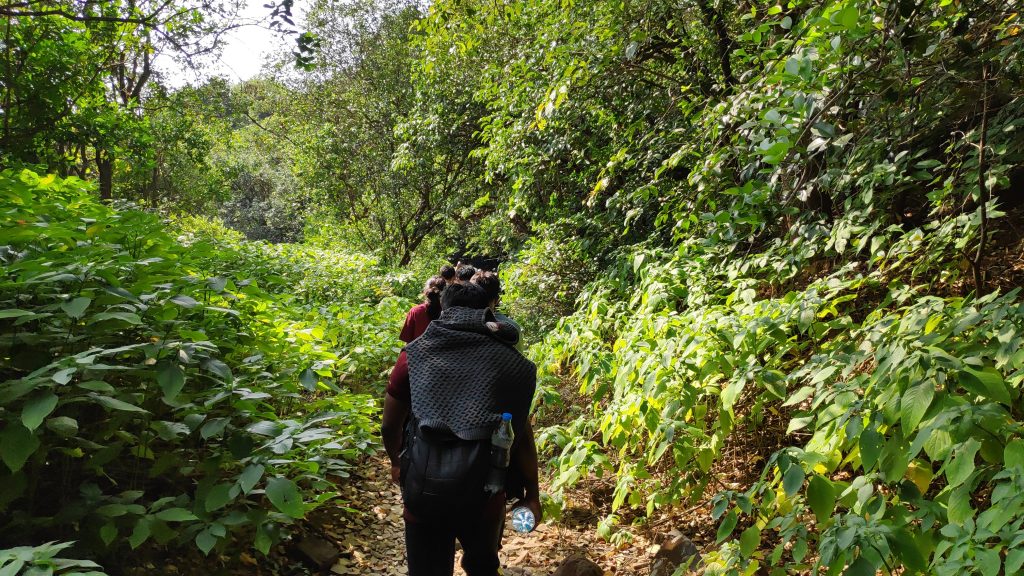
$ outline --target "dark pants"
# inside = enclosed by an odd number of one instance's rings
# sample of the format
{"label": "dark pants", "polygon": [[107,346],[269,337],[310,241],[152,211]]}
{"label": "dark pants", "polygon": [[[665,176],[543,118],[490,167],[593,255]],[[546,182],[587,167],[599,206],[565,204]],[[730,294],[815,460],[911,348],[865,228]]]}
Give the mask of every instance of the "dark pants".
{"label": "dark pants", "polygon": [[463,550],[462,567],[468,576],[498,576],[500,564],[498,556],[505,517],[505,499],[503,495],[489,500],[479,515],[472,515],[459,519],[451,519],[444,522],[426,522],[415,519],[407,513],[405,519],[405,531],[409,576],[452,576],[454,569],[455,539],[460,542]]}

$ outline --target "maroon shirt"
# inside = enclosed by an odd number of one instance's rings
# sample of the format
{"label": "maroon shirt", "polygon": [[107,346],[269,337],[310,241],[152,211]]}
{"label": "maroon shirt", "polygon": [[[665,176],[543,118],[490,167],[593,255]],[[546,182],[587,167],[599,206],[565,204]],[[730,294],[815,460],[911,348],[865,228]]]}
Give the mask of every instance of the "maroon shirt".
{"label": "maroon shirt", "polygon": [[427,308],[427,304],[423,303],[410,309],[407,315],[399,336],[402,341],[408,343],[420,336],[424,332],[431,321]]}
{"label": "maroon shirt", "polygon": [[387,393],[394,398],[403,402],[407,405],[411,405],[411,393],[408,366],[406,352],[403,348],[390,375],[387,387]]}

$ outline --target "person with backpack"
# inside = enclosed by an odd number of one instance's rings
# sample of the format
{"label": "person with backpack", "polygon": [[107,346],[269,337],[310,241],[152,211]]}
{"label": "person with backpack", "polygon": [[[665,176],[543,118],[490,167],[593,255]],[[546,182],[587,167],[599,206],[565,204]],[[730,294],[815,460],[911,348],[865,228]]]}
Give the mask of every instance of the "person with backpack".
{"label": "person with backpack", "polygon": [[424,332],[431,321],[439,317],[441,312],[440,297],[442,292],[446,286],[446,281],[440,276],[434,276],[426,282],[422,292],[424,302],[415,306],[408,311],[402,328],[399,337],[402,341],[408,343],[420,336]]}
{"label": "person with backpack", "polygon": [[[528,413],[536,387],[536,367],[508,342],[516,333],[510,326],[497,322],[487,307],[486,293],[478,286],[468,283],[448,286],[441,296],[442,313],[421,336],[403,350],[389,380],[383,409],[382,438],[391,463],[392,479],[402,487],[409,576],[452,576],[454,569],[455,540],[461,542],[463,553],[462,566],[468,576],[495,576],[500,574],[499,552],[507,499],[516,498],[533,512],[537,522],[541,521],[536,447]],[[492,440],[500,426],[509,421],[514,435],[503,488],[494,489]]]}

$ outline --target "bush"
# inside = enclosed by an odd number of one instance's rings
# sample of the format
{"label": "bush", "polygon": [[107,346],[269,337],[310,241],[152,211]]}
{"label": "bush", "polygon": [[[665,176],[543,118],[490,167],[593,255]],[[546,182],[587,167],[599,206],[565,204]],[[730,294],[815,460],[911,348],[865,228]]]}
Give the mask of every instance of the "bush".
{"label": "bush", "polygon": [[[369,307],[361,284],[330,286],[339,298],[325,305],[274,292],[275,270],[246,268],[311,258],[300,251],[280,259],[261,258],[268,245],[251,245],[235,239],[179,244],[156,216],[133,210],[115,210],[100,203],[83,181],[9,170],[0,173],[3,272],[0,281],[0,390],[0,545],[30,543],[67,533],[111,559],[126,545],[135,548],[150,540],[162,546],[192,542],[204,552],[246,540],[263,553],[287,532],[283,528],[334,496],[333,486],[358,456],[373,450],[374,398],[344,391],[345,378],[373,376],[394,352],[393,338],[363,336],[396,330],[406,303],[391,297]],[[303,288],[311,294],[320,287],[310,284]],[[334,277],[340,284],[353,279]]]}

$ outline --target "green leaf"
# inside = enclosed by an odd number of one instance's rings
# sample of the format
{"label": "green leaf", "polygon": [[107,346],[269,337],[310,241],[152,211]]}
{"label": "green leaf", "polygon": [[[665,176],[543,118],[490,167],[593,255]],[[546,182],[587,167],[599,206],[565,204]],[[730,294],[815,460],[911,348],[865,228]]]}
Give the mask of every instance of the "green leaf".
{"label": "green leaf", "polygon": [[1001,561],[999,551],[988,548],[975,548],[975,564],[980,570],[982,576],[996,576],[1000,573]]}
{"label": "green leaf", "polygon": [[33,316],[36,314],[34,312],[26,310],[14,309],[7,309],[3,310],[0,310],[0,319],[17,318],[27,316]]}
{"label": "green leaf", "polygon": [[61,304],[61,309],[70,317],[74,319],[81,318],[85,311],[92,301],[92,299],[87,297],[79,297]]}
{"label": "green leaf", "polygon": [[128,513],[128,509],[127,505],[119,503],[112,503],[101,506],[96,509],[96,513],[104,517],[113,518],[123,516]]}
{"label": "green leaf", "polygon": [[823,523],[830,518],[835,506],[836,498],[836,491],[831,481],[819,475],[815,474],[811,476],[806,493],[808,503],[817,518],[818,523]]}
{"label": "green leaf", "polygon": [[113,522],[109,522],[100,529],[100,535],[101,539],[105,545],[109,546],[119,534],[116,526]]}
{"label": "green leaf", "polygon": [[133,325],[137,325],[142,323],[141,319],[137,314],[128,312],[103,312],[90,317],[91,320],[97,322],[108,320],[119,320]]}
{"label": "green leaf", "polygon": [[1009,468],[1020,467],[1024,467],[1024,440],[1018,438],[1010,441],[1004,448],[1004,467]]}
{"label": "green leaf", "polygon": [[859,443],[862,466],[865,472],[871,471],[877,463],[882,449],[882,437],[874,428],[867,428],[860,435]]}
{"label": "green leaf", "polygon": [[1024,548],[1018,547],[1008,551],[1004,566],[1007,574],[1017,574],[1024,564]]}
{"label": "green leaf", "polygon": [[916,541],[907,529],[900,528],[893,531],[890,541],[895,553],[895,555],[910,573],[924,573],[927,569],[927,563]]}
{"label": "green leaf", "polygon": [[37,436],[19,423],[11,422],[0,435],[0,458],[12,472],[17,472],[23,467],[28,459],[40,447],[40,442]]}
{"label": "green leaf", "polygon": [[65,438],[69,438],[75,436],[79,430],[78,422],[72,418],[64,416],[58,416],[46,420],[46,428]]}
{"label": "green leaf", "polygon": [[301,384],[306,390],[315,391],[319,379],[317,375],[311,368],[308,368],[302,372],[299,379]]}
{"label": "green leaf", "polygon": [[207,512],[211,512],[220,509],[229,503],[232,499],[230,495],[231,484],[218,484],[208,492],[204,503],[204,507]]}
{"label": "green leaf", "polygon": [[18,576],[28,560],[18,557],[14,557],[9,564],[0,565],[0,576]]}
{"label": "green leaf", "polygon": [[60,370],[51,376],[51,379],[55,382],[59,384],[64,385],[70,382],[72,376],[78,369],[73,367]]}
{"label": "green leaf", "polygon": [[207,439],[221,434],[229,422],[229,418],[215,418],[204,423],[200,429],[200,434],[203,439]]}
{"label": "green leaf", "polygon": [[270,535],[265,526],[266,525],[260,524],[257,529],[254,541],[254,547],[260,552],[265,555],[269,553],[272,542]]}
{"label": "green leaf", "polygon": [[849,565],[844,573],[845,576],[875,576],[876,572],[876,567],[862,555]]}
{"label": "green leaf", "polygon": [[172,400],[182,391],[185,381],[185,374],[181,367],[177,364],[172,362],[168,362],[162,364],[157,373],[157,381],[164,395],[164,399]]}
{"label": "green leaf", "polygon": [[151,519],[148,517],[142,517],[137,522],[131,535],[128,540],[132,550],[137,548],[148,539],[151,533],[150,527]]}
{"label": "green leaf", "polygon": [[110,409],[131,412],[148,413],[148,411],[132,404],[111,397],[94,394],[88,395],[98,403]]}
{"label": "green leaf", "polygon": [[786,495],[791,497],[797,493],[800,489],[802,487],[805,475],[801,466],[797,464],[791,464],[784,474],[782,483]]}
{"label": "green leaf", "polygon": [[169,508],[156,513],[155,517],[159,520],[167,522],[180,522],[194,520],[198,519],[193,513],[183,508]]}
{"label": "green leaf", "polygon": [[293,518],[298,519],[304,517],[305,511],[300,493],[294,482],[289,479],[281,477],[274,477],[269,480],[265,491],[268,498],[275,507],[281,512]]}
{"label": "green leaf", "polygon": [[945,466],[945,474],[950,487],[956,487],[964,483],[971,475],[975,469],[975,457],[980,447],[980,443],[972,438],[963,443],[951,460],[949,460]]}
{"label": "green leaf", "polygon": [[195,543],[200,550],[206,555],[211,551],[219,539],[215,536],[207,529],[198,533],[195,538]]}
{"label": "green leaf", "polygon": [[905,437],[909,437],[910,433],[915,430],[930,406],[934,396],[935,390],[934,386],[931,382],[925,381],[909,388],[903,395],[901,399],[901,423],[903,427]]}
{"label": "green leaf", "polygon": [[45,418],[56,408],[58,401],[58,397],[50,391],[42,394],[34,396],[26,402],[22,410],[21,417],[21,421],[28,430],[33,431],[37,429],[42,423]]}
{"label": "green leaf", "polygon": [[730,510],[723,518],[719,525],[715,542],[720,543],[730,536],[734,529],[738,521],[738,518],[735,510]]}
{"label": "green leaf", "polygon": [[761,534],[760,529],[755,525],[750,526],[742,532],[739,540],[741,553],[744,557],[748,557],[759,547],[761,540]]}
{"label": "green leaf", "polygon": [[170,302],[174,303],[185,308],[190,309],[195,307],[200,303],[191,297],[186,295],[177,295],[170,298]]}
{"label": "green leaf", "polygon": [[947,518],[950,523],[958,525],[963,525],[966,521],[974,517],[974,511],[970,504],[970,493],[965,487],[961,486],[950,493],[947,506]]}
{"label": "green leaf", "polygon": [[203,368],[219,376],[229,383],[232,379],[232,374],[230,369],[223,361],[212,358],[205,361],[202,365]]}
{"label": "green leaf", "polygon": [[940,428],[932,430],[924,445],[924,449],[929,458],[933,461],[941,461],[947,458],[952,448],[952,438],[948,431]]}
{"label": "green leaf", "polygon": [[856,6],[852,5],[846,5],[836,16],[836,22],[849,30],[852,30],[856,28],[859,20],[859,12]]}
{"label": "green leaf", "polygon": [[982,370],[977,370],[965,367],[960,371],[960,384],[968,390],[980,396],[1008,405],[1012,403],[1010,394],[1002,375],[992,367],[986,367]]}
{"label": "green leaf", "polygon": [[263,475],[265,470],[264,466],[257,464],[250,464],[243,470],[238,479],[238,483],[243,493],[248,494],[256,485]]}

